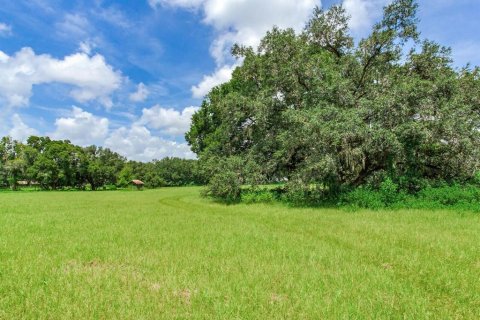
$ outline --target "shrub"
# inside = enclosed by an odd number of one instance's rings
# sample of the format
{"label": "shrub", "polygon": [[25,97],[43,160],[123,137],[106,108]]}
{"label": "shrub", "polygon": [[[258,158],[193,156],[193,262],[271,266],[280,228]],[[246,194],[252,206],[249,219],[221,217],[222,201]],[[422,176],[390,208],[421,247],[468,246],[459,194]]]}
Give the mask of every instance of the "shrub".
{"label": "shrub", "polygon": [[284,190],[282,195],[282,199],[287,202],[296,206],[313,206],[326,205],[336,201],[338,194],[330,191],[328,188],[318,184],[305,184],[301,181],[293,180],[287,184]]}
{"label": "shrub", "polygon": [[418,198],[428,202],[433,203],[439,204],[442,206],[453,206],[459,204],[478,204],[480,200],[480,188],[473,186],[464,186],[454,185],[452,186],[447,186],[438,188],[434,188],[430,187],[423,190],[418,194]]}
{"label": "shrub", "polygon": [[232,171],[226,171],[224,172],[220,172],[216,174],[212,177],[208,186],[204,194],[227,203],[238,202],[241,198],[241,183],[240,179],[236,173]]}
{"label": "shrub", "polygon": [[241,197],[242,202],[249,203],[270,203],[276,200],[276,198],[273,190],[262,190],[248,189],[250,190],[243,191]]}
{"label": "shrub", "polygon": [[480,171],[477,171],[474,175],[473,179],[473,183],[477,186],[480,186]]}
{"label": "shrub", "polygon": [[380,185],[379,191],[381,200],[385,206],[389,206],[402,199],[401,194],[399,191],[398,185],[393,182],[391,178],[386,178]]}
{"label": "shrub", "polygon": [[382,198],[384,198],[380,192],[365,188],[360,187],[343,195],[340,204],[344,205],[362,208],[376,209],[380,209],[385,207],[385,203]]}
{"label": "shrub", "polygon": [[304,186],[300,184],[291,182],[287,186],[273,189],[250,189],[244,190],[241,196],[241,200],[246,203],[267,203],[275,201],[282,201],[295,206],[342,206],[354,208],[379,209],[385,208],[404,209],[450,209],[474,211],[480,211],[480,187],[473,185],[456,185],[438,184],[434,187],[428,186],[414,194],[405,193],[391,178],[387,178],[375,189],[371,187],[361,187],[344,191],[338,195],[327,192],[317,185]]}

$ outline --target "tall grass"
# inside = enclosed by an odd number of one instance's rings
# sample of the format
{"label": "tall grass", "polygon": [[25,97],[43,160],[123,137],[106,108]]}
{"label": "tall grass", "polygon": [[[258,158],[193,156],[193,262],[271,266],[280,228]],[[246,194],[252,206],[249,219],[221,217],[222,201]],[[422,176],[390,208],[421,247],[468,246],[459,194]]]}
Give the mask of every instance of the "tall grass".
{"label": "tall grass", "polygon": [[448,211],[419,210],[375,211],[367,210],[349,211],[333,209],[291,208],[278,203],[225,205],[200,197],[198,188],[174,188],[139,192],[25,192],[0,194],[0,319],[337,319],[341,318],[358,319],[475,319],[480,313],[480,216],[476,213]]}
{"label": "tall grass", "polygon": [[476,212],[480,212],[480,187],[473,185],[448,185],[437,187],[427,187],[414,194],[410,194],[400,190],[392,181],[388,181],[375,190],[367,187],[361,187],[348,191],[333,195],[326,195],[316,190],[303,191],[294,193],[288,192],[284,186],[274,188],[270,187],[245,188],[242,192],[241,200],[245,203],[270,203],[279,202],[295,206],[304,207],[319,207],[330,208],[328,207],[355,209],[370,209],[374,210],[389,209],[428,209],[432,210],[439,209],[463,210]]}

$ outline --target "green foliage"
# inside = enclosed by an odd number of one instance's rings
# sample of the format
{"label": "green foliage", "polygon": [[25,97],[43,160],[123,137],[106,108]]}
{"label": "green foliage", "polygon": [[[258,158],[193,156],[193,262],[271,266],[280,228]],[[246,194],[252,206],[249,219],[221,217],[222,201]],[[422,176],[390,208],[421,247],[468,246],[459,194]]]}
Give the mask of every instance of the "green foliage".
{"label": "green foliage", "polygon": [[343,190],[335,194],[329,194],[313,185],[307,188],[299,184],[293,189],[291,184],[274,187],[242,187],[241,198],[242,203],[271,203],[276,202],[295,206],[324,207],[322,208],[341,207],[355,209],[362,208],[375,210],[386,209],[452,209],[466,211],[480,212],[480,187],[476,185],[456,185],[428,186],[416,193],[409,193],[404,191],[391,178],[386,178],[378,187],[362,186],[348,190]]}
{"label": "green foliage", "polygon": [[385,208],[385,204],[382,198],[382,195],[377,191],[372,190],[364,187],[360,187],[342,196],[340,203],[345,206],[349,206],[353,207],[373,209],[380,209]]}
{"label": "green foliage", "polygon": [[179,186],[204,184],[205,180],[196,160],[190,160],[175,158],[167,158],[146,163],[128,161],[123,157],[107,148],[92,146],[83,148],[72,144],[68,141],[58,141],[45,137],[30,136],[25,144],[14,140],[9,137],[3,137],[0,141],[0,188],[9,187],[16,191],[19,187],[18,181],[22,181],[22,185],[38,185],[45,190],[63,190],[76,189],[85,190],[112,189],[114,185],[125,187],[134,179],[144,180],[146,187],[153,188],[165,186]]}
{"label": "green foliage", "polygon": [[315,184],[305,185],[302,181],[296,180],[294,181],[290,181],[286,186],[282,195],[282,199],[287,202],[297,206],[309,205],[310,206],[318,206],[324,204],[329,200],[328,191],[325,186]]}
{"label": "green foliage", "polygon": [[476,210],[480,210],[480,188],[475,186],[466,186],[455,185],[451,186],[446,186],[438,188],[434,188],[430,187],[423,190],[418,193],[417,198],[425,202],[434,204],[438,207],[442,207],[469,205],[474,205],[479,208]]}
{"label": "green foliage", "polygon": [[[216,161],[215,169],[207,187],[204,192],[204,195],[212,197],[216,199],[231,203],[240,201],[241,197],[241,188],[243,181],[242,177],[243,169],[242,165],[243,161],[237,157],[230,157],[232,158],[218,159],[218,163],[214,158],[209,161]],[[211,163],[208,167],[212,167]]]}
{"label": "green foliage", "polygon": [[477,171],[474,175],[472,181],[475,185],[480,186],[480,171]]}
{"label": "green foliage", "polygon": [[131,182],[134,178],[133,168],[128,164],[126,165],[125,165],[119,173],[117,182],[118,186],[123,187],[127,187]]}
{"label": "green foliage", "polygon": [[383,182],[381,183],[379,193],[380,193],[382,202],[387,206],[399,201],[402,197],[402,193],[400,193],[399,189],[397,184],[396,184],[389,178],[388,178]]}
{"label": "green foliage", "polygon": [[241,201],[244,203],[249,203],[247,204],[256,203],[272,203],[279,200],[278,194],[274,190],[256,188],[252,189],[242,190],[241,197]]}
{"label": "green foliage", "polygon": [[415,194],[408,194],[400,191],[396,191],[395,184],[391,182],[383,182],[384,187],[379,190],[374,190],[367,188],[358,188],[341,196],[340,203],[345,206],[373,209],[391,208],[396,209],[452,209],[474,211],[480,211],[480,189],[478,186],[468,185],[463,186],[457,185],[434,187],[428,187]]}
{"label": "green foliage", "polygon": [[214,175],[211,179],[207,189],[206,188],[205,196],[210,196],[217,199],[222,200],[228,203],[239,202],[241,195],[241,184],[237,174],[231,171],[225,171],[227,172],[218,173]]}
{"label": "green foliage", "polygon": [[148,163],[144,163],[133,161],[129,161],[127,165],[132,168],[132,173],[135,179],[139,179],[143,181],[147,187],[151,188],[179,186],[196,185],[203,185],[205,182],[203,175],[198,165],[198,161],[171,157],[168,157],[161,160],[154,160]]}
{"label": "green foliage", "polygon": [[[232,51],[234,55],[243,59],[243,64],[234,71],[231,81],[212,89],[196,114],[186,138],[204,166],[208,166],[208,178],[213,178],[218,159],[236,157],[242,159],[244,167],[253,168],[241,174],[243,182],[257,184],[288,181],[288,197],[295,202],[314,203],[328,201],[342,190],[363,186],[377,190],[386,177],[391,177],[393,183],[385,184],[381,203],[396,202],[393,182],[408,193],[415,193],[429,185],[469,183],[480,167],[480,114],[477,109],[480,98],[480,68],[454,69],[450,50],[430,41],[421,39],[417,29],[417,2],[412,0],[395,0],[385,8],[383,18],[374,25],[370,34],[355,45],[349,33],[347,16],[342,6],[335,6],[325,12],[317,8],[302,34],[297,34],[292,30],[273,29],[264,36],[258,49],[235,46]],[[406,45],[414,47],[409,52]]]}

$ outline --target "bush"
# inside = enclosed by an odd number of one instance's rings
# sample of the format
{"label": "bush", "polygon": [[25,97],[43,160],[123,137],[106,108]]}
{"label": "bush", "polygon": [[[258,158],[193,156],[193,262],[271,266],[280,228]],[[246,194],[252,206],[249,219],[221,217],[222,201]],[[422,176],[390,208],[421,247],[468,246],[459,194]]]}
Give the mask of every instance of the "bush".
{"label": "bush", "polygon": [[381,200],[385,206],[389,206],[403,199],[402,194],[402,193],[399,192],[399,188],[398,185],[393,182],[391,178],[386,178],[380,185],[379,191],[381,199]]}
{"label": "bush", "polygon": [[273,190],[264,190],[258,189],[256,190],[252,189],[248,189],[250,190],[243,191],[241,197],[242,202],[249,203],[270,203],[275,201],[276,199],[275,195]]}
{"label": "bush", "polygon": [[218,200],[229,203],[238,202],[241,198],[241,182],[238,176],[235,172],[229,171],[216,173],[211,179],[208,185],[206,190],[205,195],[210,196]]}
{"label": "bush", "polygon": [[476,186],[480,186],[480,171],[478,171],[474,174],[473,178],[473,182]]}
{"label": "bush", "polygon": [[386,180],[378,191],[366,188],[358,188],[343,195],[340,202],[341,205],[372,209],[378,209],[387,207],[399,209],[401,208],[416,209],[444,209],[453,208],[461,210],[480,211],[480,188],[472,185],[462,186],[456,185],[436,187],[428,187],[413,195],[407,194],[396,188],[394,183]]}
{"label": "bush", "polygon": [[296,206],[314,206],[325,205],[328,203],[332,202],[332,200],[336,198],[335,194],[329,192],[329,190],[317,184],[312,184],[306,185],[299,181],[293,180],[286,185],[282,198],[286,202],[292,204]]}
{"label": "bush", "polygon": [[424,201],[441,205],[442,206],[453,206],[459,204],[479,204],[480,200],[480,188],[473,186],[464,186],[455,185],[451,186],[447,186],[438,188],[434,188],[430,187],[423,190],[418,194],[418,198]]}
{"label": "bush", "polygon": [[358,188],[354,190],[345,194],[341,199],[340,204],[348,206],[363,208],[376,209],[380,209],[385,207],[384,196],[380,192],[365,188]]}
{"label": "bush", "polygon": [[326,191],[317,185],[305,186],[299,183],[290,182],[287,186],[274,189],[245,189],[241,195],[241,200],[246,203],[270,203],[276,201],[280,201],[297,206],[320,206],[324,207],[337,206],[342,206],[354,208],[379,209],[387,208],[400,209],[450,209],[474,211],[480,211],[480,187],[473,185],[455,185],[439,184],[435,187],[429,185],[415,194],[406,193],[391,178],[387,178],[376,187],[359,187],[355,189],[345,190],[338,195]]}

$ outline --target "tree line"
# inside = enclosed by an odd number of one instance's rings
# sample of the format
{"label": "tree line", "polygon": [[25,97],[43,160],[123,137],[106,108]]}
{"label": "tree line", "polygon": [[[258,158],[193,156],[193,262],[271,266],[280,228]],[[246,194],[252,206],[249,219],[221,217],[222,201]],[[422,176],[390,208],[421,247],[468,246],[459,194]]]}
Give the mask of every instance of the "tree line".
{"label": "tree line", "polygon": [[52,140],[48,137],[30,136],[24,144],[7,136],[0,139],[0,187],[17,190],[20,184],[25,185],[37,185],[44,190],[57,190],[67,188],[87,189],[95,190],[108,187],[126,187],[134,179],[142,180],[147,187],[153,188],[165,186],[177,186],[202,184],[204,180],[196,160],[190,160],[175,158],[166,158],[145,163],[133,161],[129,161],[124,157],[109,149],[95,146],[81,147],[73,144],[67,140]]}
{"label": "tree line", "polygon": [[231,53],[244,62],[236,68],[230,81],[211,90],[195,115],[186,138],[203,165],[210,169],[208,194],[225,199],[239,199],[243,184],[256,185],[275,182],[285,182],[283,190],[293,198],[323,198],[360,187],[379,188],[385,180],[408,193],[418,192],[428,186],[457,183],[464,184],[475,179],[480,163],[480,69],[476,67],[455,68],[450,49],[421,37],[418,31],[417,2],[413,0],[396,0],[384,8],[383,18],[374,25],[369,36],[355,42],[349,31],[349,18],[341,4],[325,10],[316,8],[303,32],[297,34],[291,29],[274,28],[265,35],[258,49],[235,45]]}

